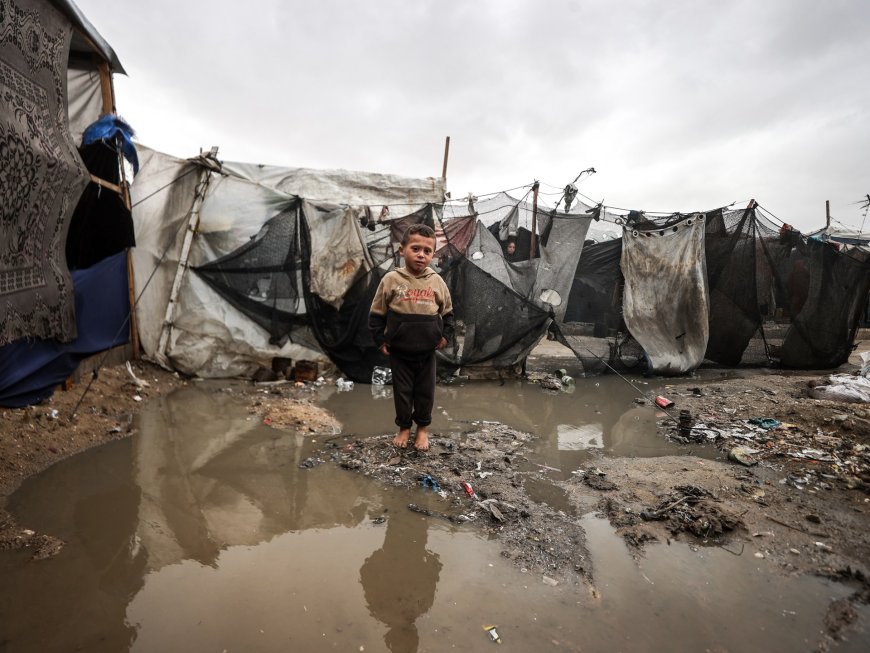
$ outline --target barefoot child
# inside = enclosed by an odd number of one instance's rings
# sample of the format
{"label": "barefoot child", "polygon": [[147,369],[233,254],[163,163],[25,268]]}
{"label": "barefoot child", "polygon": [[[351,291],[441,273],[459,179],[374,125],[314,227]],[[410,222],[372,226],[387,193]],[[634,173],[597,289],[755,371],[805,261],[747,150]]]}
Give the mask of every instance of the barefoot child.
{"label": "barefoot child", "polygon": [[435,233],[430,227],[418,224],[407,228],[399,249],[406,266],[389,271],[383,278],[377,290],[370,310],[369,327],[376,345],[390,360],[396,416],[395,422],[400,429],[392,443],[401,448],[407,447],[412,423],[418,424],[413,447],[421,451],[429,450],[428,431],[434,399],[436,372],[435,351],[447,345],[447,337],[452,336],[454,319],[450,293],[442,278],[428,266],[433,257],[435,246]]}

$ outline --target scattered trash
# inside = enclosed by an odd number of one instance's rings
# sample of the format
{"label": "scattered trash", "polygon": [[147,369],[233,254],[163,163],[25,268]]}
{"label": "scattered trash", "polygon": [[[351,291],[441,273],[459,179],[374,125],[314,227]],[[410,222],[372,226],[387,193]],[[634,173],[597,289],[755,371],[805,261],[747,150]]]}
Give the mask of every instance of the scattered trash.
{"label": "scattered trash", "polygon": [[466,495],[471,498],[476,499],[478,498],[471,485],[467,482],[463,481],[461,485]]}
{"label": "scattered trash", "polygon": [[535,463],[535,465],[543,469],[550,471],[560,472],[561,474],[561,470],[557,468],[542,464]]}
{"label": "scattered trash", "polygon": [[679,415],[678,426],[680,435],[685,438],[690,438],[692,434],[693,419],[690,410],[681,410]]}
{"label": "scattered trash", "polygon": [[815,541],[814,545],[821,550],[830,552],[832,549],[830,546],[825,543],[819,541]]}
{"label": "scattered trash", "polygon": [[56,409],[52,409],[48,415],[50,419],[57,419],[60,412]]}
{"label": "scattered trash", "polygon": [[438,483],[431,476],[427,474],[421,478],[421,484],[424,488],[428,488],[437,493],[440,491],[440,487]]}
{"label": "scattered trash", "polygon": [[388,385],[392,383],[392,372],[390,368],[377,366],[373,369],[371,381],[372,385]]}
{"label": "scattered trash", "polygon": [[756,417],[748,420],[748,423],[758,426],[763,429],[770,430],[778,427],[782,424],[780,421],[773,418],[764,418]]}
{"label": "scattered trash", "polygon": [[339,392],[348,391],[352,390],[354,386],[353,381],[347,380],[343,378],[337,379],[335,384]]}
{"label": "scattered trash", "polygon": [[484,625],[482,630],[486,631],[490,638],[490,640],[496,643],[501,644],[502,642],[500,637],[496,630],[497,625]]}
{"label": "scattered trash", "polygon": [[325,462],[324,460],[318,457],[309,457],[299,463],[298,467],[302,469],[309,469],[321,464]]}
{"label": "scattered trash", "polygon": [[828,384],[816,386],[810,390],[810,396],[816,399],[823,399],[846,402],[859,403],[870,403],[870,379],[860,376],[855,376],[848,374],[835,374],[829,376]]}
{"label": "scattered trash", "polygon": [[268,416],[263,418],[263,424],[269,426],[273,425],[272,424],[272,419]]}
{"label": "scattered trash", "polygon": [[139,389],[151,387],[148,382],[138,378],[133,371],[130,361],[126,361],[125,365],[129,375],[132,377],[134,385]]}
{"label": "scattered trash", "polygon": [[671,408],[676,404],[672,401],[660,395],[655,397],[655,404],[661,408]]}
{"label": "scattered trash", "polygon": [[142,397],[141,396],[137,394],[132,397],[133,400],[137,402],[141,402],[142,401]]}
{"label": "scattered trash", "polygon": [[563,390],[563,385],[560,379],[559,379],[554,376],[546,376],[539,381],[539,386],[544,389],[549,390],[555,390],[559,391]]}
{"label": "scattered trash", "polygon": [[728,453],[728,459],[746,466],[752,466],[757,464],[757,461],[751,456],[759,451],[757,450],[739,446],[731,449]]}

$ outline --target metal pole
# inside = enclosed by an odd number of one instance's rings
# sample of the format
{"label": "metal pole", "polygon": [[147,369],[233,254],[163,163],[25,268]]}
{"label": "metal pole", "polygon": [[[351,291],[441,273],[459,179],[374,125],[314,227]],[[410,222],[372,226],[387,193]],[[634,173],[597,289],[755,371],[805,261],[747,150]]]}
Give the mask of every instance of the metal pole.
{"label": "metal pole", "polygon": [[831,223],[830,202],[829,200],[826,200],[826,226],[829,230]]}
{"label": "metal pole", "polygon": [[531,232],[530,253],[529,260],[531,260],[535,257],[537,242],[537,209],[539,186],[539,182],[536,180],[533,185],[533,211]]}

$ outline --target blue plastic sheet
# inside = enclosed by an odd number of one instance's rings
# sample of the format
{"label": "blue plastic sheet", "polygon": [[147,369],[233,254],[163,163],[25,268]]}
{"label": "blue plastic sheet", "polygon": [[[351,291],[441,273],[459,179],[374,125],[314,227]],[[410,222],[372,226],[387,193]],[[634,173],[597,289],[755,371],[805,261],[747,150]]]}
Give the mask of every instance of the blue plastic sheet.
{"label": "blue plastic sheet", "polygon": [[120,136],[122,150],[124,156],[133,166],[134,174],[138,174],[139,166],[138,156],[132,138],[136,135],[131,126],[122,119],[112,114],[107,114],[86,128],[82,138],[82,145],[88,145],[99,140],[112,140],[116,135]]}
{"label": "blue plastic sheet", "polygon": [[36,404],[50,397],[54,391],[78,366],[82,359],[93,354],[129,342],[129,301],[126,250],[108,258],[89,268],[72,272],[78,337],[71,342],[61,343],[54,339],[44,340],[21,339],[0,348],[0,406],[19,407]]}

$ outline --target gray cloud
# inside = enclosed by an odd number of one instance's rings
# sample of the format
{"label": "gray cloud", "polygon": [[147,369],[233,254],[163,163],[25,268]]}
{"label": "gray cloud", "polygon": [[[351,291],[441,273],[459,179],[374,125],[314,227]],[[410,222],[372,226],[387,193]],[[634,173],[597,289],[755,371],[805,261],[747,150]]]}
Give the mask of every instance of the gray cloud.
{"label": "gray cloud", "polygon": [[560,187],[589,165],[600,170],[580,190],[612,205],[666,211],[702,209],[754,197],[782,218],[807,230],[823,223],[825,199],[831,199],[836,218],[859,225],[860,209],[849,205],[870,190],[870,90],[868,80],[870,3],[845,1],[683,2],[451,2],[383,0],[364,3],[256,1],[241,5],[220,0],[151,1],[122,12],[110,0],[79,0],[79,5],[117,51],[131,77],[116,82],[119,107],[149,145],[184,156],[216,143],[225,158],[300,166],[361,169],[424,176],[440,174],[444,135],[452,136],[448,183],[455,196],[528,184],[535,177]]}

